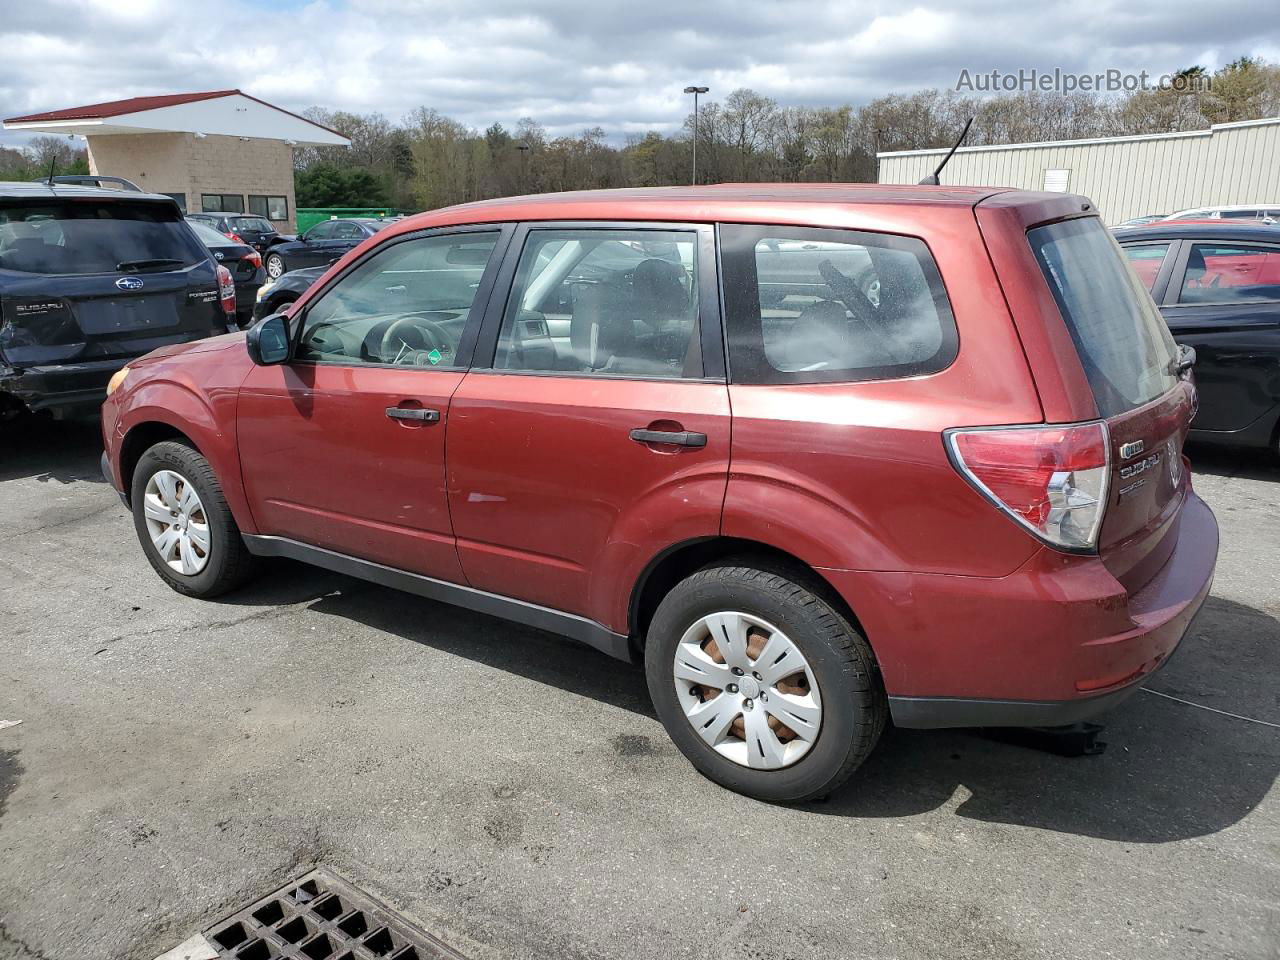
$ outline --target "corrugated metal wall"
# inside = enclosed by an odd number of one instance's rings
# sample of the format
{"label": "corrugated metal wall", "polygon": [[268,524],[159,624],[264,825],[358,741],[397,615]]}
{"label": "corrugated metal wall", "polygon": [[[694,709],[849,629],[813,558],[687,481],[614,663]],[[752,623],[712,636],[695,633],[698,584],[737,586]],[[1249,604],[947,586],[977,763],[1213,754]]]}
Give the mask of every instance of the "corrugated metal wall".
{"label": "corrugated metal wall", "polygon": [[[1160,136],[1059,144],[1017,145],[995,148],[961,148],[941,175],[944,184],[1003,186],[1042,191],[1047,170],[1070,170],[1066,191],[1091,197],[1109,224],[1145,214],[1164,214],[1199,206],[1260,202],[1280,204],[1280,122],[1280,118],[1259,122],[1217,125],[1210,130]],[[879,179],[881,183],[915,183],[933,171],[946,150],[880,154]]]}

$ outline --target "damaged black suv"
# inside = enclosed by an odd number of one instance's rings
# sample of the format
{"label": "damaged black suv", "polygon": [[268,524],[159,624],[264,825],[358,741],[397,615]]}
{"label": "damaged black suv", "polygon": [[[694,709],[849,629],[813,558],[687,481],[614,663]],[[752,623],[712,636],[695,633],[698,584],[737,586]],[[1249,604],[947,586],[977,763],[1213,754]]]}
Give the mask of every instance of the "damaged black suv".
{"label": "damaged black suv", "polygon": [[235,329],[235,287],[229,272],[217,263],[185,222],[175,201],[164,196],[44,182],[40,183],[0,183],[0,420],[29,411],[47,410],[59,415],[95,407],[103,399],[108,379],[130,359],[164,345],[195,340]]}

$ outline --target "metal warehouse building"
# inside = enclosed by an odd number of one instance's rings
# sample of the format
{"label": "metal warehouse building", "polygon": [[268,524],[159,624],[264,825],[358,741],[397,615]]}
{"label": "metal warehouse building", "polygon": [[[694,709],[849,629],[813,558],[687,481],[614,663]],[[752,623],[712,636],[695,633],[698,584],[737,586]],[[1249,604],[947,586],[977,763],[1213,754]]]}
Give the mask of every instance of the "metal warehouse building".
{"label": "metal warehouse building", "polygon": [[[1280,204],[1280,117],[1216,125],[1204,130],[1148,135],[960,148],[948,164],[941,178],[943,184],[1005,186],[1023,189],[1078,193],[1092,198],[1109,224],[1145,214],[1166,214],[1194,207],[1237,204]],[[916,183],[933,172],[948,150],[940,149],[878,153],[880,183]]]}

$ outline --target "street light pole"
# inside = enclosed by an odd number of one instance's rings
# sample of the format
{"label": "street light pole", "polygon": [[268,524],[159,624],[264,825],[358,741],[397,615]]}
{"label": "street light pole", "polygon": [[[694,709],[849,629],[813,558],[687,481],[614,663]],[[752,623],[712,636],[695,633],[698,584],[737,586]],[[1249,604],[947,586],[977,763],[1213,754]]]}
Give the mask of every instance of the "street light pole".
{"label": "street light pole", "polygon": [[521,157],[521,183],[520,188],[522,193],[528,192],[527,175],[527,161],[530,145],[526,142],[521,142],[516,145]]}
{"label": "street light pole", "polygon": [[693,94],[694,100],[694,113],[692,155],[692,172],[691,183],[696,186],[697,154],[698,130],[698,95],[709,92],[709,87],[692,85],[684,88],[684,94]]}

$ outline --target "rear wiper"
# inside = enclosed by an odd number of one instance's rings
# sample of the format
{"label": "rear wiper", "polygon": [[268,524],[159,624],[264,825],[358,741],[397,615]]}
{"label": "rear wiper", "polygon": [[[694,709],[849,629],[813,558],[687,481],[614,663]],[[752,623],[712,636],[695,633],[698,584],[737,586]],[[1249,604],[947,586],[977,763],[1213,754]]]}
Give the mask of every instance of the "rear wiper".
{"label": "rear wiper", "polygon": [[183,265],[184,261],[180,259],[166,258],[157,258],[153,259],[143,259],[122,261],[116,265],[116,270],[129,272],[150,269],[157,269]]}

